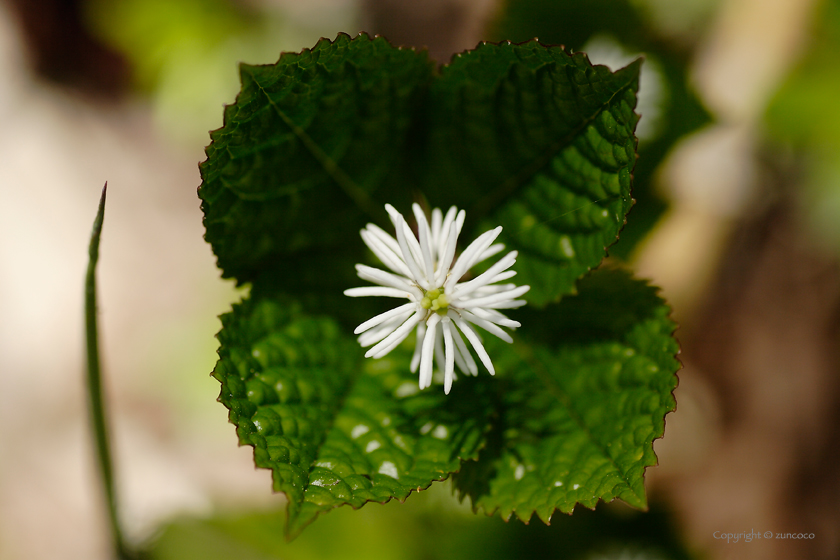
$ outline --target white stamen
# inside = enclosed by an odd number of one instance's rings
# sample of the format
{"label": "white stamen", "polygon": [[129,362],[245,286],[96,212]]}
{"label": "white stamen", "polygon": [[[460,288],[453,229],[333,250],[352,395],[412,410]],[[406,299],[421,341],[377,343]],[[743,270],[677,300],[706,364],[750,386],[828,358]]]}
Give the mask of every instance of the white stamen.
{"label": "white stamen", "polygon": [[477,289],[486,285],[497,275],[504,271],[515,263],[517,252],[513,251],[507,255],[502,259],[492,266],[486,271],[474,279],[459,285],[452,293],[453,298],[463,297],[471,293]]}
{"label": "white stamen", "polygon": [[464,334],[470,342],[481,360],[492,376],[496,374],[491,361],[477,334],[473,330],[464,320],[460,318],[453,319],[459,328]]}
{"label": "white stamen", "polygon": [[413,327],[423,319],[423,314],[419,311],[407,320],[398,328],[375,346],[366,352],[365,357],[371,357],[380,358],[388,353],[406,338],[411,331]]}
{"label": "white stamen", "polygon": [[361,230],[361,236],[364,242],[379,259],[394,272],[406,276],[411,274],[401,257],[396,254],[380,239],[366,230]]}
{"label": "white stamen", "polygon": [[433,248],[438,248],[440,239],[441,231],[442,213],[440,209],[436,208],[432,210],[431,217],[431,234],[432,238],[431,241]]}
{"label": "white stamen", "polygon": [[439,284],[444,281],[449,270],[456,250],[457,236],[455,223],[450,224],[450,231],[447,237],[447,243],[442,254],[439,266],[435,276],[435,282]]}
{"label": "white stamen", "polygon": [[476,299],[470,301],[468,305],[464,305],[464,307],[476,307],[503,308],[500,306],[495,305],[497,304],[506,302],[522,295],[530,289],[530,286],[522,286],[515,289],[486,296]]}
{"label": "white stamen", "polygon": [[451,288],[472,266],[475,263],[476,255],[484,251],[495,239],[502,232],[502,227],[500,226],[492,230],[484,233],[471,244],[467,248],[460,256],[453,267],[445,284],[445,288]]}
{"label": "white stamen", "polygon": [[412,208],[417,221],[423,264],[423,269],[425,273],[425,278],[432,283],[434,276],[434,264],[431,251],[431,233],[425,217],[419,205],[413,204]]}
{"label": "white stamen", "polygon": [[[411,272],[412,278],[417,282],[426,290],[430,289],[429,281],[425,279],[418,265],[418,263],[411,251],[405,232],[408,228],[400,214],[398,217],[398,224],[396,227],[397,239],[400,246],[403,258]],[[412,234],[411,238],[417,243]]]}
{"label": "white stamen", "polygon": [[451,321],[447,316],[443,322],[443,331],[445,351],[444,385],[444,390],[445,394],[449,394],[453,380],[455,353],[451,330]]}
{"label": "white stamen", "polygon": [[436,326],[440,319],[440,315],[433,314],[427,323],[427,331],[424,340],[420,365],[419,384],[421,389],[431,386],[433,363],[433,350]]}
{"label": "white stamen", "polygon": [[482,262],[487,259],[495,255],[504,250],[505,245],[501,243],[497,243],[492,245],[482,253],[479,257],[477,262]]}
{"label": "white stamen", "polygon": [[477,375],[478,371],[477,365],[474,360],[466,345],[457,329],[453,327],[451,330],[456,347],[458,351],[458,355],[456,355],[456,360],[459,356],[466,362],[464,367],[459,363],[462,372],[469,373],[474,376]]}
{"label": "white stamen", "polygon": [[417,223],[417,236],[412,232],[402,215],[390,205],[385,206],[397,234],[393,237],[374,224],[369,224],[360,232],[363,242],[391,272],[360,264],[356,266],[358,276],[377,285],[344,290],[345,295],[352,297],[377,296],[405,298],[408,302],[368,319],[355,328],[360,346],[369,348],[364,357],[382,358],[403,342],[416,327],[416,342],[409,369],[418,374],[418,384],[421,390],[432,384],[436,367],[442,374],[444,392],[448,395],[456,378],[455,368],[468,375],[478,375],[478,367],[470,349],[470,345],[487,370],[494,376],[495,369],[474,325],[508,342],[513,340],[503,328],[514,329],[521,325],[497,310],[519,307],[527,302],[515,299],[528,291],[529,287],[502,283],[517,273],[508,269],[515,263],[517,254],[514,250],[488,268],[485,272],[466,282],[458,282],[473,265],[497,254],[504,249],[504,244],[494,242],[503,229],[499,227],[479,235],[456,260],[457,242],[465,221],[465,212],[452,206],[444,216],[440,209],[433,209],[429,221],[418,204],[412,204],[412,210]]}
{"label": "white stamen", "polygon": [[461,310],[460,313],[463,318],[478,326],[479,326],[508,343],[512,343],[512,338],[498,326],[486,320],[485,320],[466,310]]}
{"label": "white stamen", "polygon": [[425,325],[421,323],[417,327],[416,334],[417,332],[417,339],[414,351],[410,365],[410,370],[412,373],[416,373],[420,362],[422,346],[425,334]]}
{"label": "white stamen", "polygon": [[410,292],[394,288],[374,286],[366,287],[351,288],[344,291],[344,295],[351,297],[380,296],[404,298],[409,296]]}
{"label": "white stamen", "polygon": [[404,315],[406,319],[416,307],[416,304],[412,303],[408,303],[391,310],[380,314],[368,320],[361,324],[355,329],[354,334],[359,334],[381,323],[399,316]]}

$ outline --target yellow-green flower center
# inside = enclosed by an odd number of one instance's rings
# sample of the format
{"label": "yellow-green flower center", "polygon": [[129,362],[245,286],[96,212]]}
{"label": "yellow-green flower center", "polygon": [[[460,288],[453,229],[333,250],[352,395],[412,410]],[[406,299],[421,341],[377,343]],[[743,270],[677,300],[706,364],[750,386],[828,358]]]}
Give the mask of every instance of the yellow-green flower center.
{"label": "yellow-green flower center", "polygon": [[420,304],[425,309],[429,309],[436,312],[441,315],[445,315],[449,304],[448,300],[442,290],[438,288],[425,292]]}

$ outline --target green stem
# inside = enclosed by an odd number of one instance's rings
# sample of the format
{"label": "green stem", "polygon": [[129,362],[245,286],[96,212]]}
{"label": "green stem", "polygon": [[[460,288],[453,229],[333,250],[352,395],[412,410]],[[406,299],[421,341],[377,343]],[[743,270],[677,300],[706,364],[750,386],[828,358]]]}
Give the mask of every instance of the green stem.
{"label": "green stem", "polygon": [[99,245],[104,218],[107,182],[103,188],[93,228],[89,250],[89,262],[87,270],[85,286],[85,307],[87,362],[87,384],[89,395],[89,403],[100,472],[106,500],[112,538],[116,558],[121,560],[133,558],[125,544],[117,513],[113,471],[103,399],[98,343],[98,337],[95,270],[99,254]]}

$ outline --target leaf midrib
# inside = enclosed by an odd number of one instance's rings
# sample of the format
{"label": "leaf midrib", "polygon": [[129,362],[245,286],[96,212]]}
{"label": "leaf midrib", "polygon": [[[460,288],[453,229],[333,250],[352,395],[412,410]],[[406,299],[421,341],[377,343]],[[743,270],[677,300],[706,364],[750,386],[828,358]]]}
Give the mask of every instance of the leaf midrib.
{"label": "leaf midrib", "polygon": [[[249,72],[251,79],[276,113],[291,130],[304,146],[318,161],[324,170],[359,208],[371,217],[375,219],[384,213],[365,191],[339,166],[337,162],[324,152],[307,132],[296,124],[292,120],[272,99],[254,74]],[[243,72],[248,71],[246,66]],[[349,60],[346,64],[352,64]]]}
{"label": "leaf midrib", "polygon": [[630,79],[619,88],[591,115],[585,118],[567,134],[552,144],[545,150],[544,155],[533,160],[500,184],[488,194],[475,203],[468,211],[469,215],[483,217],[495,208],[504,200],[526,185],[529,179],[551,161],[564,149],[571,145],[581,132],[595,120],[613,101],[619,95],[624,93],[632,84],[634,80]]}

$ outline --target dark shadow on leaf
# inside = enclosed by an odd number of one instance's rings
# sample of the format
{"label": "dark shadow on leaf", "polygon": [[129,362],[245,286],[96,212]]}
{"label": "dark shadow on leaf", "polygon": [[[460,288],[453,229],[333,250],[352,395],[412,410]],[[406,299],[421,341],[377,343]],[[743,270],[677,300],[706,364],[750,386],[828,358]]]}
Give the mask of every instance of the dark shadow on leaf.
{"label": "dark shadow on leaf", "polygon": [[[497,389],[494,396],[494,403],[490,411],[490,428],[486,436],[486,446],[481,450],[477,461],[464,461],[460,471],[452,475],[453,490],[462,502],[466,496],[470,498],[473,509],[477,510],[477,504],[480,497],[489,493],[490,489],[490,483],[496,476],[496,464],[502,453],[504,445],[503,435],[505,428],[505,421],[504,404],[499,396],[499,385],[506,385],[506,380],[500,379],[492,385]],[[485,388],[491,384],[484,383]],[[483,413],[488,414],[487,408]]]}
{"label": "dark shadow on leaf", "polygon": [[577,343],[588,343],[619,338],[636,324],[653,316],[653,312],[661,304],[655,287],[633,280],[631,274],[625,270],[605,267],[592,272],[579,281],[577,294],[564,297],[559,303],[551,304],[541,311],[527,307],[509,315],[523,325],[516,334],[535,342],[551,345],[573,345]]}

